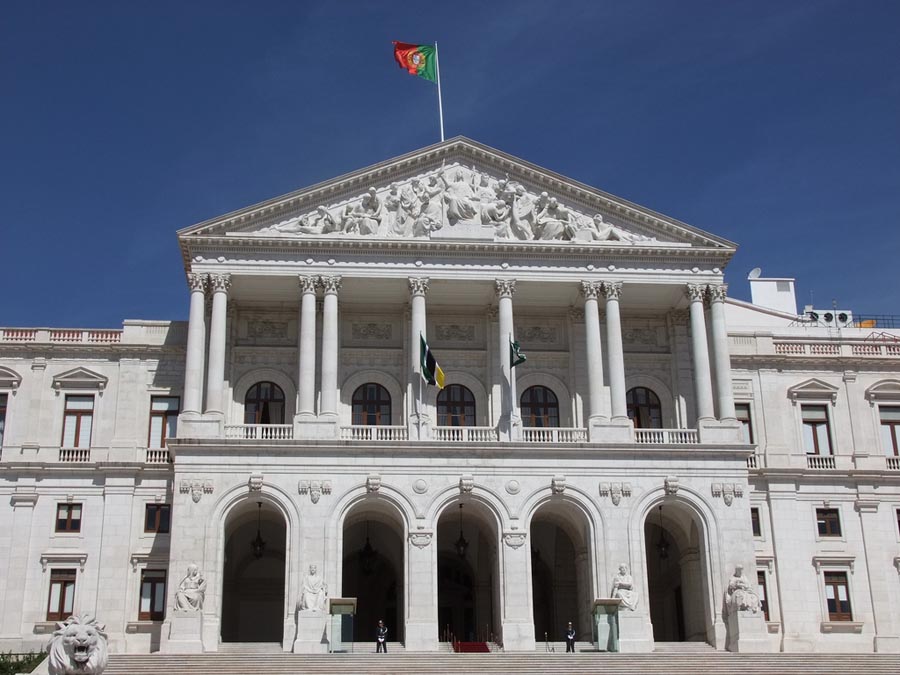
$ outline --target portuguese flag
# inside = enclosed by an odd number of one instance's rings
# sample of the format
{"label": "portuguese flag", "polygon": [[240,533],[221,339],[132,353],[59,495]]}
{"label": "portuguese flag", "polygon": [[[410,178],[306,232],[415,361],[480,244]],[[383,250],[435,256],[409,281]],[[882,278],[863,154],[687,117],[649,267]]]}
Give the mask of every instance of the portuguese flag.
{"label": "portuguese flag", "polygon": [[418,76],[436,83],[435,45],[417,45],[393,41],[394,49],[394,56],[399,66],[407,70],[410,74]]}

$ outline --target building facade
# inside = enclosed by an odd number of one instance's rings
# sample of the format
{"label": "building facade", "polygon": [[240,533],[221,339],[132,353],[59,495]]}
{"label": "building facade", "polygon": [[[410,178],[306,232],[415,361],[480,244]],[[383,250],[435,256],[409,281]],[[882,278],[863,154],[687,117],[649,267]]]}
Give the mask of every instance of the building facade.
{"label": "building facade", "polygon": [[[650,652],[656,642],[699,641],[734,651],[900,651],[900,333],[797,317],[790,280],[751,279],[756,305],[728,298],[722,272],[736,249],[731,242],[461,137],[179,231],[190,301],[189,322],[126,321],[121,330],[0,328],[0,650],[35,648],[72,611],[94,613],[106,624],[113,652],[217,651],[224,642],[274,642],[297,652],[326,651],[335,636],[326,598],[356,598],[355,638],[369,641],[380,617],[407,650],[436,650],[449,640],[494,642],[509,650],[541,649],[573,622],[581,640],[592,640],[594,600],[618,595],[621,650]],[[444,372],[444,388],[422,382],[424,341]]]}

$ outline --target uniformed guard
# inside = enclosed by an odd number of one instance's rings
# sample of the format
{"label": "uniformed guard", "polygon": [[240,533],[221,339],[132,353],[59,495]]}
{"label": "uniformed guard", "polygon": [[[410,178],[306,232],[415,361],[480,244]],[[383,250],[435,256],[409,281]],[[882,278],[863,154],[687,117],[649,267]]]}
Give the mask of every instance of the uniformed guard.
{"label": "uniformed guard", "polygon": [[384,624],[383,620],[379,619],[376,631],[376,653],[382,652],[387,654],[386,641],[386,637],[388,632],[388,628]]}
{"label": "uniformed guard", "polygon": [[572,652],[573,654],[575,651],[575,641],[576,633],[574,628],[572,622],[568,622],[568,626],[565,634],[566,646],[566,653]]}

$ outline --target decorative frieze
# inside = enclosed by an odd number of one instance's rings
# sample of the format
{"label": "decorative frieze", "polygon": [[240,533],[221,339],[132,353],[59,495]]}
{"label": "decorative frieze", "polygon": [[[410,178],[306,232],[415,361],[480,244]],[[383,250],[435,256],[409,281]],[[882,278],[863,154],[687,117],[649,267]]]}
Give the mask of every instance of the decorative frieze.
{"label": "decorative frieze", "polygon": [[257,492],[261,491],[263,484],[263,474],[252,474],[249,478],[248,482],[249,490],[252,492]]}
{"label": "decorative frieze", "polygon": [[393,338],[393,326],[389,323],[363,322],[353,322],[351,325],[351,336],[353,340],[360,341],[378,341],[382,342],[389,341]]}
{"label": "decorative frieze", "polygon": [[332,482],[329,480],[321,480],[315,479],[309,480],[301,479],[298,483],[298,491],[300,495],[307,494],[313,504],[317,504],[323,494],[329,496],[332,492]]}
{"label": "decorative frieze", "polygon": [[674,475],[670,475],[665,478],[664,483],[664,490],[667,495],[676,495],[679,489],[679,478]]}
{"label": "decorative frieze", "polygon": [[382,483],[382,479],[380,474],[374,473],[367,476],[366,483],[366,490],[368,494],[373,495],[377,494],[379,491]]}
{"label": "decorative frieze", "polygon": [[260,320],[251,320],[247,322],[247,333],[249,338],[256,339],[286,339],[288,335],[288,323],[284,321]]}
{"label": "decorative frieze", "polygon": [[551,480],[551,490],[553,494],[560,495],[564,493],[566,489],[566,477],[563,475],[554,475]]}
{"label": "decorative frieze", "polygon": [[503,538],[506,545],[513,549],[517,549],[524,545],[526,538],[526,534],[522,532],[510,532],[504,534]]}
{"label": "decorative frieze", "polygon": [[600,496],[609,497],[615,507],[620,504],[623,497],[630,497],[632,493],[632,488],[630,483],[614,482],[601,482],[599,488]]}
{"label": "decorative frieze", "polygon": [[193,502],[198,504],[203,494],[211,494],[213,491],[213,483],[209,479],[204,481],[183,479],[180,484],[180,493],[185,494],[190,494]]}
{"label": "decorative frieze", "polygon": [[416,547],[421,549],[426,547],[431,543],[433,535],[431,532],[411,532],[408,536],[409,541]]}
{"label": "decorative frieze", "polygon": [[721,497],[727,506],[731,506],[735,498],[739,498],[743,497],[743,485],[732,483],[720,483],[716,482],[711,484],[711,493],[713,497]]}
{"label": "decorative frieze", "polygon": [[435,329],[437,339],[443,342],[472,342],[475,338],[475,326],[471,324],[436,324]]}
{"label": "decorative frieze", "polygon": [[460,494],[467,495],[471,494],[474,488],[474,477],[471,475],[462,475],[459,481]]}

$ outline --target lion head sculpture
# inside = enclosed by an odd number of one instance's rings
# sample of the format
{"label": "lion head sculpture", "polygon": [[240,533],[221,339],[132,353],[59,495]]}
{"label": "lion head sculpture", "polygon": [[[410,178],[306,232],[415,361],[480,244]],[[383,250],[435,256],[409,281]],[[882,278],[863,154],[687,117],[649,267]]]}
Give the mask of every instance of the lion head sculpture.
{"label": "lion head sculpture", "polygon": [[107,638],[104,632],[105,626],[96,622],[93,617],[72,615],[65,622],[56,624],[60,627],[54,633],[49,645],[49,675],[100,675],[106,668],[108,660]]}

